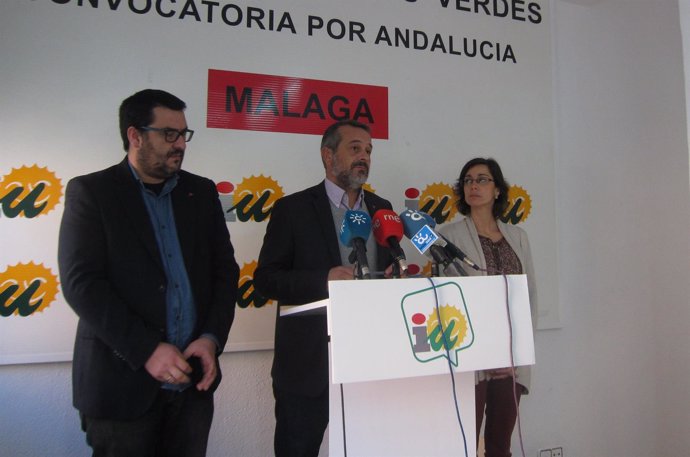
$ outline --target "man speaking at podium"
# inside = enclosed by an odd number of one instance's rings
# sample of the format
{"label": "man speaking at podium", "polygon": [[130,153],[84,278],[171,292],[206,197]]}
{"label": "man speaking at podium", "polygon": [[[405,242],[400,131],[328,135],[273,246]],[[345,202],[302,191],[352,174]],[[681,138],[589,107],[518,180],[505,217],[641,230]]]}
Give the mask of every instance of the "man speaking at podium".
{"label": "man speaking at podium", "polygon": [[[261,295],[279,301],[275,338],[275,352],[272,371],[276,421],[274,448],[277,457],[317,456],[329,418],[328,342],[326,316],[279,317],[280,306],[304,304],[328,298],[328,281],[353,279],[356,271],[348,261],[349,249],[338,242],[338,232],[347,210],[360,210],[372,215],[379,209],[392,209],[390,202],[362,189],[368,177],[371,160],[372,144],[369,126],[353,120],[338,121],[325,130],[321,144],[321,157],[325,170],[325,180],[316,185],[278,200],[273,208],[254,276],[254,287]],[[368,265],[381,272],[392,260],[387,248],[377,246],[370,236],[367,241]]]}

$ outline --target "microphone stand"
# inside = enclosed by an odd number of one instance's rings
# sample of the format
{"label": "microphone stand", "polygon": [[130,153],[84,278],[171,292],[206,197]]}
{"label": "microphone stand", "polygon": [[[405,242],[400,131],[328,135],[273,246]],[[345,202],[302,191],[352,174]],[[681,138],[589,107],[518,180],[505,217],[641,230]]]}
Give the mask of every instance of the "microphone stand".
{"label": "microphone stand", "polygon": [[401,276],[401,271],[399,263],[396,260],[392,265],[392,277],[395,278],[400,278]]}
{"label": "microphone stand", "polygon": [[363,265],[358,259],[357,249],[353,249],[350,254],[348,258],[349,262],[353,264],[355,271],[355,279],[370,279],[371,275],[367,264]]}
{"label": "microphone stand", "polygon": [[455,267],[460,276],[468,276],[468,274],[461,264],[453,259],[452,263]]}
{"label": "microphone stand", "polygon": [[443,248],[437,245],[432,245],[429,249],[433,259],[432,266],[432,276],[439,276],[439,265],[443,266],[443,272],[445,276],[455,277],[460,276],[468,276],[467,272],[459,264],[459,263],[451,259],[447,254]]}

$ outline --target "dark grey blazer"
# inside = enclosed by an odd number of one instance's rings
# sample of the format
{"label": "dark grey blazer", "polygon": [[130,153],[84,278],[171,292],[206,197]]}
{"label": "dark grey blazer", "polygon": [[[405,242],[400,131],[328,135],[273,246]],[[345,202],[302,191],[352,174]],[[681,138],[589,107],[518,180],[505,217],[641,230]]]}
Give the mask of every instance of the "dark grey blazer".
{"label": "dark grey blazer", "polygon": [[[73,401],[75,407],[88,416],[118,419],[136,418],[149,408],[160,385],[143,367],[159,342],[165,341],[166,321],[166,278],[151,222],[138,186],[126,160],[105,170],[72,179],[66,187],[64,212],[60,229],[58,256],[62,293],[79,318],[73,357]],[[180,170],[178,183],[171,195],[179,240],[197,308],[197,324],[195,336],[211,332],[224,347],[234,316],[239,272],[215,186],[212,181]]]}
{"label": "dark grey blazer", "polygon": [[[278,305],[298,305],[328,298],[328,272],[332,267],[342,265],[337,235],[324,182],[278,200],[273,208],[254,276],[254,286],[261,295],[278,301]],[[321,394],[328,385],[328,342],[326,316],[308,316],[295,318],[277,318],[275,336],[275,352],[272,370],[273,383],[277,388],[301,395],[314,396]],[[391,203],[365,190],[364,201],[368,211],[372,216],[379,208],[392,209]],[[382,270],[393,261],[388,249],[377,246],[377,269]]]}

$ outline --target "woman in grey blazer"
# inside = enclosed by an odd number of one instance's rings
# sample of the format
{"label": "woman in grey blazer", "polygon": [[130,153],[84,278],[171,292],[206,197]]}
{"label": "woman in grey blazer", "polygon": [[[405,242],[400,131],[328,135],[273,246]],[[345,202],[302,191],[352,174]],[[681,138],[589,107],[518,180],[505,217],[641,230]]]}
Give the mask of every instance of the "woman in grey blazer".
{"label": "woman in grey blazer", "polygon": [[[462,169],[454,190],[457,197],[457,206],[460,213],[466,216],[463,220],[442,227],[439,231],[481,267],[482,271],[469,270],[468,274],[475,275],[526,274],[527,278],[533,322],[536,316],[536,292],[533,267],[528,239],[525,231],[516,226],[503,223],[498,219],[505,211],[508,205],[508,185],[497,162],[492,159],[475,158],[469,161]],[[475,396],[477,444],[484,414],[486,418],[484,437],[486,457],[510,457],[511,437],[516,421],[520,396],[528,393],[530,385],[530,367],[519,367],[514,370],[509,367],[476,372]]]}

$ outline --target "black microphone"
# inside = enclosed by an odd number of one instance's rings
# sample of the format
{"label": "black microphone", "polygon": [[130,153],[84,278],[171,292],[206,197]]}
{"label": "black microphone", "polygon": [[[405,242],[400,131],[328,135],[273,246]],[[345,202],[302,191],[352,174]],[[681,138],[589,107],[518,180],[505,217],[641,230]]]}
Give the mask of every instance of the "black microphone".
{"label": "black microphone", "polygon": [[454,262],[443,247],[437,244],[434,244],[429,247],[428,251],[431,255],[432,259],[438,264],[443,266],[443,271],[446,276],[467,276],[467,273],[458,265]]}
{"label": "black microphone", "polygon": [[371,277],[366,254],[366,242],[371,231],[371,220],[366,212],[349,210],[345,214],[343,221],[340,228],[340,242],[347,247],[354,247],[350,255],[349,262],[354,263],[359,273],[357,276],[363,279],[370,279]]}
{"label": "black microphone", "polygon": [[445,236],[440,233],[436,233],[446,242],[445,248],[449,253],[453,257],[465,263],[477,271],[482,270],[476,263],[469,259],[467,255],[455,245],[448,240]]}

